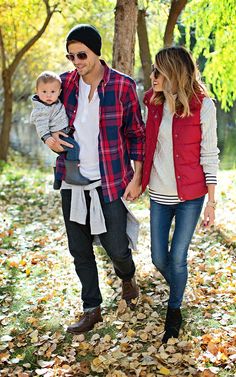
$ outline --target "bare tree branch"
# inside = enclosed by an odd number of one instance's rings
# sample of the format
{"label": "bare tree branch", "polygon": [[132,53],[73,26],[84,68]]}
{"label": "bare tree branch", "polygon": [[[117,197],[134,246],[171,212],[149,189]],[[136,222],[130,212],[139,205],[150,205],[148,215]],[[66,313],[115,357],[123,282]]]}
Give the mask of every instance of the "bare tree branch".
{"label": "bare tree branch", "polygon": [[12,76],[16,69],[19,63],[23,56],[35,43],[42,35],[46,29],[50,21],[52,16],[57,10],[56,10],[59,3],[54,4],[52,8],[50,8],[48,0],[43,0],[44,3],[46,8],[47,14],[47,16],[42,27],[41,28],[23,47],[22,49],[18,51],[14,59],[10,65],[9,66],[9,72],[11,76]]}

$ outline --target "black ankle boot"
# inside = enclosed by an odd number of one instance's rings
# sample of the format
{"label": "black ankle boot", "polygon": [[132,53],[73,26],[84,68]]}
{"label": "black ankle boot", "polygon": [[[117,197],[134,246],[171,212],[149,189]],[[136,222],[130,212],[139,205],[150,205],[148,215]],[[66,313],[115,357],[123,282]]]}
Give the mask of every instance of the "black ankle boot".
{"label": "black ankle boot", "polygon": [[177,338],[178,338],[179,332],[182,322],[182,318],[181,311],[179,308],[175,309],[168,307],[166,316],[165,327],[165,333],[162,340],[162,343],[167,343],[168,339],[172,337]]}

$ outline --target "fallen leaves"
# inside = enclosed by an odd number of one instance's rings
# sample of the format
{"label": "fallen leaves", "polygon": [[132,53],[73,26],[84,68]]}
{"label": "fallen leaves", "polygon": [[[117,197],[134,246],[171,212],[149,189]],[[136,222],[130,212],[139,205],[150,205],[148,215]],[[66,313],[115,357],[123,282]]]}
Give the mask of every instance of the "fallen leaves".
{"label": "fallen leaves", "polygon": [[[60,199],[56,192],[44,193],[40,184],[38,188],[31,188],[25,182],[24,189],[16,189],[11,194],[11,187],[5,186],[8,199],[7,205],[3,195],[0,201],[1,218],[0,227],[0,282],[3,289],[0,294],[1,306],[0,322],[3,331],[0,337],[0,360],[1,376],[6,377],[14,376],[23,377],[40,376],[51,377],[56,376],[147,377],[156,377],[167,376],[174,377],[195,376],[207,377],[220,376],[221,372],[230,377],[235,372],[236,350],[236,331],[234,327],[235,287],[235,279],[236,269],[233,260],[234,251],[233,246],[235,239],[227,233],[227,243],[221,236],[218,227],[211,233],[204,232],[199,229],[193,240],[189,254],[190,272],[183,310],[186,324],[179,339],[170,339],[166,345],[161,345],[168,294],[168,287],[151,263],[150,253],[147,197],[132,204],[137,216],[142,219],[140,243],[140,251],[134,254],[137,270],[137,276],[141,292],[139,302],[135,310],[131,311],[124,300],[120,300],[121,290],[120,281],[116,278],[111,265],[104,254],[98,252],[97,256],[101,290],[104,298],[103,313],[104,322],[95,326],[94,331],[72,337],[65,334],[65,327],[74,320],[80,310],[80,291],[71,258],[67,251],[67,244],[60,211]],[[226,203],[226,209],[228,216],[235,227],[235,221],[229,214],[232,207]],[[235,194],[231,193],[232,199],[236,202]]]}
{"label": "fallen leaves", "polygon": [[171,374],[171,371],[168,369],[164,367],[161,367],[159,371],[159,373],[163,375],[168,376]]}

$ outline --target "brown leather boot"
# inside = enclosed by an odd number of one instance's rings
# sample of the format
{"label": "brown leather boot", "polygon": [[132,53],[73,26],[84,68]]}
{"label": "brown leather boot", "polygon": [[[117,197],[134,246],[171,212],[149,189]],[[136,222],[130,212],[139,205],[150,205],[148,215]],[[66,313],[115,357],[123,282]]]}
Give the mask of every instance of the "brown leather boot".
{"label": "brown leather boot", "polygon": [[138,287],[136,283],[135,277],[134,276],[131,280],[127,281],[122,280],[122,299],[124,299],[129,307],[132,309],[134,309],[136,305],[137,304],[131,301],[139,297],[139,291]]}
{"label": "brown leather boot", "polygon": [[80,334],[88,331],[92,329],[96,323],[104,321],[103,320],[101,315],[101,311],[100,307],[98,307],[91,311],[85,312],[84,313],[80,319],[79,322],[77,322],[69,326],[68,325],[67,332],[74,334]]}

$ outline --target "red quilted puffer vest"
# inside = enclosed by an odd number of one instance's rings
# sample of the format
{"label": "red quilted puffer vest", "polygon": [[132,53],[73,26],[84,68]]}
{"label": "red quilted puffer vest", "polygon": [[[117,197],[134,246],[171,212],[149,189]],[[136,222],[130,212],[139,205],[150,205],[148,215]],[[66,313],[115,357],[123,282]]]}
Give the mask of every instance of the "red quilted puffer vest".
{"label": "red quilted puffer vest", "polygon": [[[202,102],[204,96],[200,94],[198,98],[193,98],[190,103],[190,109],[191,115],[183,118],[175,114],[173,118],[172,132],[173,144],[173,154],[175,173],[178,195],[181,200],[191,200],[202,196],[207,193],[207,189],[205,181],[205,176],[201,165],[200,164],[200,151],[201,135],[200,114]],[[145,158],[143,169],[142,187],[144,191],[149,182],[153,159],[158,137],[159,128],[161,123],[163,111],[163,104],[157,105],[150,103],[150,99],[153,93],[151,88],[144,96],[144,102],[148,109],[148,116],[146,124],[146,135]]]}

